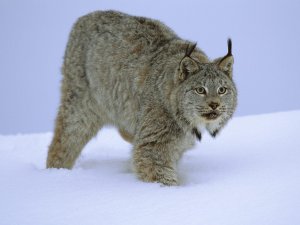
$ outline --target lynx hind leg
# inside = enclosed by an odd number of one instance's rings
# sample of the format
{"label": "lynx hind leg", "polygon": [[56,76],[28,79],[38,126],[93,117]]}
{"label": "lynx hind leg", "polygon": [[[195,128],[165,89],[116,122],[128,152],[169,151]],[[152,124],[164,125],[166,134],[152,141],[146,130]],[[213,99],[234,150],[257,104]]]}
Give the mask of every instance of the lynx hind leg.
{"label": "lynx hind leg", "polygon": [[96,134],[103,124],[99,120],[96,115],[87,108],[79,105],[77,107],[73,107],[62,105],[58,114],[56,121],[56,126],[54,136],[51,144],[49,148],[47,160],[47,168],[66,168],[71,169],[86,143]]}
{"label": "lynx hind leg", "polygon": [[134,136],[127,131],[127,130],[121,128],[120,127],[119,132],[122,138],[126,141],[130,143],[133,143]]}

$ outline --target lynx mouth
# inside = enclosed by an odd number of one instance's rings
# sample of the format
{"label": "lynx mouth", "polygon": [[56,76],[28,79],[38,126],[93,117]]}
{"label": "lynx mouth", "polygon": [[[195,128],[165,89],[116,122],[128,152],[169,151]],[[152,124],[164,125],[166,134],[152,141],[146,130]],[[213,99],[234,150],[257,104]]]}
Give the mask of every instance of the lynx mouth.
{"label": "lynx mouth", "polygon": [[202,114],[202,118],[203,117],[208,120],[212,120],[217,119],[220,115],[220,113],[216,111],[213,111],[208,113]]}

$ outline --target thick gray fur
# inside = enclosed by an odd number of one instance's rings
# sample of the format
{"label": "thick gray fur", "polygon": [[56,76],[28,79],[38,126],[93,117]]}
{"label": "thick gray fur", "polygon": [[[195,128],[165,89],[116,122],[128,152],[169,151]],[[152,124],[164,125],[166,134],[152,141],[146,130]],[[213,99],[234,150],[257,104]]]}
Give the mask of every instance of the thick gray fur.
{"label": "thick gray fur", "polygon": [[[200,49],[196,48],[187,55],[187,50],[194,44],[180,38],[169,28],[159,21],[141,17],[137,17],[114,11],[98,11],[79,18],[72,29],[66,49],[62,71],[63,75],[61,94],[61,102],[57,116],[54,137],[49,149],[47,161],[47,168],[72,168],[76,160],[86,143],[105,125],[113,125],[117,127],[124,138],[133,144],[133,167],[139,179],[148,182],[157,182],[167,185],[178,185],[179,181],[176,171],[176,165],[183,152],[192,147],[195,141],[195,129],[205,128],[214,137],[232,116],[235,110],[237,101],[237,92],[232,77],[233,56],[228,54],[211,62]],[[224,94],[217,93],[221,90],[226,90]],[[201,87],[205,89],[205,93],[201,93]],[[223,86],[227,89],[218,89]]]}

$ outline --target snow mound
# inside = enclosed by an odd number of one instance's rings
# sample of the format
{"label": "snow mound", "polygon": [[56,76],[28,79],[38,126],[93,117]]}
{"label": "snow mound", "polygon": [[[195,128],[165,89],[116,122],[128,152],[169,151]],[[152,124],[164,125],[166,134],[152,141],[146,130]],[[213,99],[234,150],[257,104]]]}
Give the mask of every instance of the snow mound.
{"label": "snow mound", "polygon": [[122,140],[114,129],[110,128],[103,129],[86,147],[73,170],[57,169],[45,169],[47,149],[52,137],[52,133],[9,136],[0,136],[0,225],[65,225],[120,224],[137,225],[168,224],[177,225],[285,225],[300,224],[299,208],[300,204],[300,111],[234,118],[215,140],[204,134],[203,141],[197,144],[195,149],[186,153],[180,163],[179,168],[182,185],[178,187],[163,187],[158,184],[144,183],[136,179],[130,168],[130,156],[131,146]]}

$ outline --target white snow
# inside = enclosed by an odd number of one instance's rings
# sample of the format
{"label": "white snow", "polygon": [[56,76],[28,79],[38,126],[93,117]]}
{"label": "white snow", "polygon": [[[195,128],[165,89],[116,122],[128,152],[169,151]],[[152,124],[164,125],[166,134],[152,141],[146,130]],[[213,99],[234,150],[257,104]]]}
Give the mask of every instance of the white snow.
{"label": "white snow", "polygon": [[292,225],[300,224],[300,110],[264,115],[234,118],[216,140],[205,134],[202,142],[196,145],[195,149],[186,153],[181,162],[179,168],[182,185],[178,187],[163,187],[158,184],[143,183],[137,179],[130,169],[130,145],[122,140],[114,129],[108,128],[103,130],[87,145],[73,170],[57,169],[45,169],[45,160],[52,133],[6,136],[0,136],[0,225],[74,225],[111,224],[146,225],[150,224],[195,225]]}

